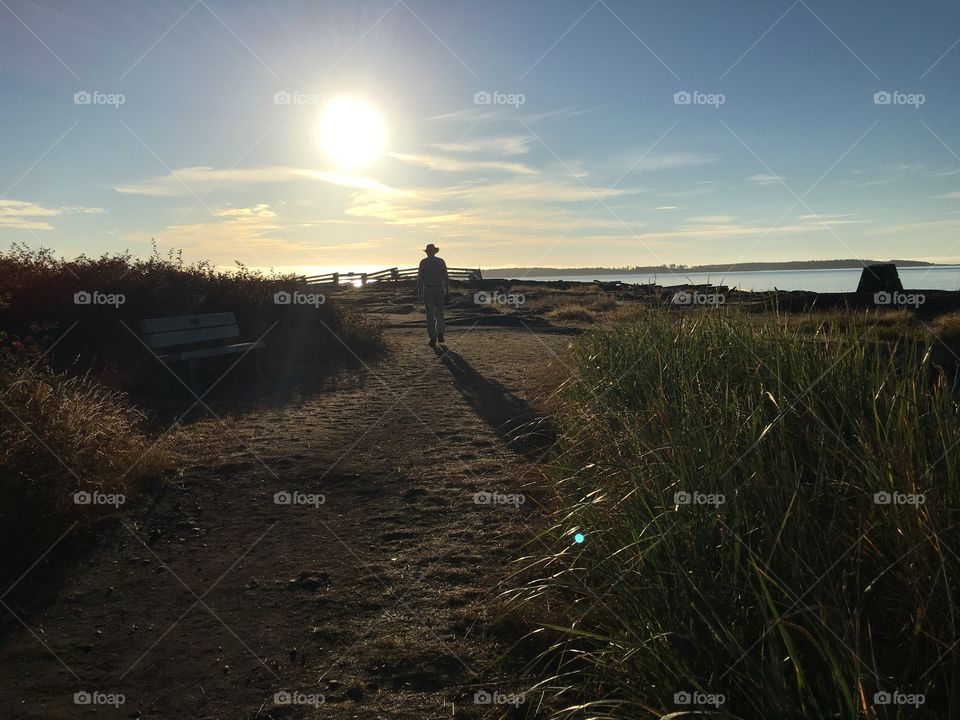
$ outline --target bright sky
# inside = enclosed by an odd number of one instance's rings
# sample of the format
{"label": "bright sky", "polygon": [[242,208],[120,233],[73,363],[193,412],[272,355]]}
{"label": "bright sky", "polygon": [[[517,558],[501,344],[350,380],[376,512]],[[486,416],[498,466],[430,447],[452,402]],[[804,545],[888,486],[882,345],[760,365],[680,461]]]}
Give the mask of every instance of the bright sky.
{"label": "bright sky", "polygon": [[320,2],[220,0],[98,1],[0,0],[0,242],[47,246],[66,256],[121,251],[147,255],[153,236],[162,249],[183,248],[185,259],[260,267],[359,270],[417,263],[426,242],[436,243],[450,266],[608,266],[859,257],[956,261],[960,256],[960,7],[953,1],[823,0],[653,0],[447,1],[405,0]]}

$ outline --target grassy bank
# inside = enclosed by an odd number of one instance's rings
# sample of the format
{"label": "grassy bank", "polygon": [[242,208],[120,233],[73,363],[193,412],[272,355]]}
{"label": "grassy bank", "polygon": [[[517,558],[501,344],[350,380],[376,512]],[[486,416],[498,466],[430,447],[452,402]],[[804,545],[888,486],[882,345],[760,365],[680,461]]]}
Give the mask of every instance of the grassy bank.
{"label": "grassy bank", "polygon": [[649,718],[698,711],[709,717],[765,718],[960,717],[960,613],[960,451],[960,410],[946,383],[937,380],[926,342],[888,343],[862,324],[825,320],[814,327],[789,326],[773,315],[761,318],[709,311],[695,314],[643,313],[595,330],[574,345],[550,404],[560,435],[561,454],[546,468],[556,494],[556,514],[548,536],[565,550],[529,557],[530,582],[515,595],[519,610],[536,621],[555,642],[541,660],[548,669],[540,686],[565,718]]}
{"label": "grassy bank", "polygon": [[[379,325],[327,298],[298,304],[274,301],[278,293],[312,293],[293,276],[268,276],[239,269],[234,273],[219,272],[205,263],[186,265],[175,255],[138,260],[125,255],[63,260],[46,251],[16,247],[0,256],[0,571],[0,579],[12,578],[43,554],[56,538],[75,523],[86,527],[123,507],[116,499],[136,492],[136,480],[156,474],[170,462],[171,435],[151,430],[146,403],[175,405],[174,416],[186,411],[195,399],[141,341],[138,328],[142,319],[221,312],[235,312],[244,340],[265,340],[266,387],[275,388],[283,381],[378,352],[382,345]],[[204,361],[200,394],[216,380],[222,393],[237,394],[254,383],[251,361],[233,355]]]}

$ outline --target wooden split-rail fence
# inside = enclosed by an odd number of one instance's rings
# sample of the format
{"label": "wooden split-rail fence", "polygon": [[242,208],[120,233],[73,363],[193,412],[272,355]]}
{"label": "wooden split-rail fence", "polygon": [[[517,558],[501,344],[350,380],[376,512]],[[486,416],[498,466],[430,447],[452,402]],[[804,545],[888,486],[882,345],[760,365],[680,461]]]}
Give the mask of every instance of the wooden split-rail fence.
{"label": "wooden split-rail fence", "polygon": [[[311,285],[329,285],[338,286],[342,284],[355,285],[358,280],[360,285],[364,286],[371,282],[393,282],[416,279],[418,272],[418,267],[402,269],[394,267],[370,273],[347,272],[343,273],[332,273],[302,277],[305,283]],[[447,268],[450,279],[473,281],[471,280],[482,280],[482,274],[480,269],[456,268]]]}

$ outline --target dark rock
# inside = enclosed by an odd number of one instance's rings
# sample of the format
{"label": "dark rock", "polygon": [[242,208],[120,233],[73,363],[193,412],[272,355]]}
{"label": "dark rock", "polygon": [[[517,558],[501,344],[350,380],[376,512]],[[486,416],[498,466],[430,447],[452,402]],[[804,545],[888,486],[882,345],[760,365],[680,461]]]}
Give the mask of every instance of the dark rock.
{"label": "dark rock", "polygon": [[891,263],[864,266],[856,292],[874,293],[881,292],[900,292],[904,290],[895,264]]}
{"label": "dark rock", "polygon": [[314,591],[322,587],[326,587],[330,585],[330,581],[329,577],[326,573],[316,572],[305,572],[300,574],[297,578],[289,581],[288,587],[304,589],[310,591]]}

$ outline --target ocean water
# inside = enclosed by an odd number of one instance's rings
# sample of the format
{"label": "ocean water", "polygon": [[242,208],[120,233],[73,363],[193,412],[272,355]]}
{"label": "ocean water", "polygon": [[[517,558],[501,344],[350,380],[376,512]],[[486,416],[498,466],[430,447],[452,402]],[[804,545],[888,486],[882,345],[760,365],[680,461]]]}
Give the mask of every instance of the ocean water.
{"label": "ocean water", "polygon": [[[733,271],[725,273],[685,273],[582,275],[564,275],[524,278],[519,275],[507,279],[558,280],[589,282],[595,279],[607,282],[618,281],[629,283],[654,283],[664,286],[684,284],[704,284],[725,285],[745,290],[761,291],[777,289],[782,290],[803,290],[819,292],[855,292],[862,270],[855,269],[838,269],[747,271]],[[897,268],[905,290],[960,290],[960,265],[930,267]]]}

